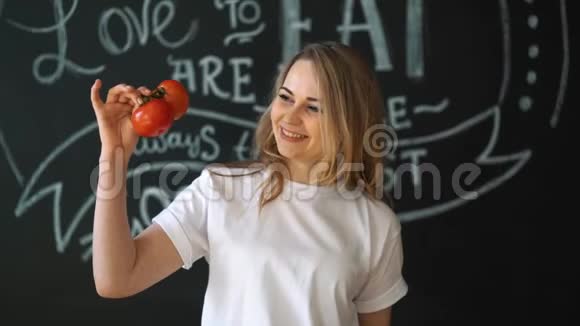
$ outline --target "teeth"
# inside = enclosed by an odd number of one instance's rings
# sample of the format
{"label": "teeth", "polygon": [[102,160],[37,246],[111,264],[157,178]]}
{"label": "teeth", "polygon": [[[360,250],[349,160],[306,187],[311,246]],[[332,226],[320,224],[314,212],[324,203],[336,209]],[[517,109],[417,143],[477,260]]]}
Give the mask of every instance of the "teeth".
{"label": "teeth", "polygon": [[305,138],[307,137],[299,134],[298,134],[290,132],[282,128],[281,129],[283,134],[289,137],[296,138]]}

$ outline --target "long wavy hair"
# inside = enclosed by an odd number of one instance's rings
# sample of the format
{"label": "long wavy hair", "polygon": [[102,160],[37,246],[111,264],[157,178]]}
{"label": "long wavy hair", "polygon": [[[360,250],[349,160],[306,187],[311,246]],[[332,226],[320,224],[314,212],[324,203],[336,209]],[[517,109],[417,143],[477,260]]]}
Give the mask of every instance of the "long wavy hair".
{"label": "long wavy hair", "polygon": [[[374,72],[360,54],[351,47],[337,42],[322,42],[309,44],[291,58],[280,70],[271,93],[270,104],[258,121],[252,144],[252,160],[222,163],[218,166],[235,167],[260,167],[248,174],[256,173],[266,168],[272,168],[273,173],[261,184],[260,208],[277,198],[283,191],[284,181],[287,177],[286,160],[278,151],[271,120],[272,103],[278,94],[292,65],[298,60],[308,60],[313,64],[321,93],[321,105],[324,109],[320,121],[323,157],[319,160],[326,163],[325,168],[318,175],[318,186],[339,185],[348,190],[358,189],[373,199],[382,200],[392,207],[391,197],[383,190],[383,180],[387,149],[392,146],[385,120],[384,100]],[[211,173],[230,177],[233,175],[224,175],[210,170]]]}

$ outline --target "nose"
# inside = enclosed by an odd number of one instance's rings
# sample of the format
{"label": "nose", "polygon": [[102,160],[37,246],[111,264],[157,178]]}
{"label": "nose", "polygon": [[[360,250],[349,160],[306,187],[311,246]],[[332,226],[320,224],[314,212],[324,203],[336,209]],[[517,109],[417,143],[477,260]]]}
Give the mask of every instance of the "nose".
{"label": "nose", "polygon": [[294,125],[299,125],[301,121],[301,111],[302,113],[301,107],[302,107],[299,103],[295,103],[292,107],[287,110],[284,116],[284,122]]}

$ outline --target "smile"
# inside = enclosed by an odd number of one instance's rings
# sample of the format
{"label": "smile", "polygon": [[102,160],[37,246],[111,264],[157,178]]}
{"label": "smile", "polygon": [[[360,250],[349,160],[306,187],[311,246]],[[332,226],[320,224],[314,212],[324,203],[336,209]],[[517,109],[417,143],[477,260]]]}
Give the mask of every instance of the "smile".
{"label": "smile", "polygon": [[281,127],[280,126],[281,135],[285,138],[294,141],[301,140],[307,138],[307,136],[291,132]]}

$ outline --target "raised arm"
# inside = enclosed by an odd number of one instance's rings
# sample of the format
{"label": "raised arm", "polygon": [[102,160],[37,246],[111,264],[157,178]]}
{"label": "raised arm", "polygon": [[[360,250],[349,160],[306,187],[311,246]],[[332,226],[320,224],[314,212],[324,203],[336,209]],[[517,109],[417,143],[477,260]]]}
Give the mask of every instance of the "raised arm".
{"label": "raised arm", "polygon": [[126,185],[127,168],[129,159],[134,150],[138,137],[131,127],[130,118],[132,110],[138,106],[140,93],[148,94],[147,88],[136,89],[130,86],[121,84],[114,87],[108,92],[106,102],[102,101],[99,94],[101,83],[98,79],[91,89],[91,100],[98,121],[101,144],[101,153],[99,161],[99,177],[97,186],[93,228],[93,256],[92,260],[94,281],[98,294],[104,297],[117,298],[130,296],[151,286],[177,270],[183,263],[176,249],[166,234],[157,224],[153,224],[133,239],[131,235],[127,214],[126,202],[127,198]]}
{"label": "raised arm", "polygon": [[392,308],[390,307],[375,312],[369,313],[358,313],[359,326],[391,326],[391,312]]}

